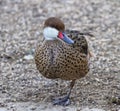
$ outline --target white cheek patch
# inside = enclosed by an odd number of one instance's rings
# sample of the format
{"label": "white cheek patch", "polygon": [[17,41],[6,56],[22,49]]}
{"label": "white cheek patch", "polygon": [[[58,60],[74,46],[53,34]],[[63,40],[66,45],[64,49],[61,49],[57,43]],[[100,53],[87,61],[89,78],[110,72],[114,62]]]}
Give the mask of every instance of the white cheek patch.
{"label": "white cheek patch", "polygon": [[44,27],[43,34],[46,40],[52,40],[57,39],[57,38],[59,31],[57,29],[50,27],[46,27],[45,29]]}

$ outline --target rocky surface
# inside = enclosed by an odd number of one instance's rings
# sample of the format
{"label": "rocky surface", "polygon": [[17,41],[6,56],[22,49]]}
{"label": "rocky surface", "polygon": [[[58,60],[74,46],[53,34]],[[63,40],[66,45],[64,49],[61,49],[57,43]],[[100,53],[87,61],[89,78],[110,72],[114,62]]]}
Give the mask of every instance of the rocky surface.
{"label": "rocky surface", "polygon": [[[54,0],[0,0],[0,111],[20,111],[24,109],[24,111],[87,111],[120,111],[120,1],[118,0]],[[45,19],[52,16],[56,16],[62,19],[65,23],[67,29],[76,29],[82,32],[91,32],[95,37],[87,37],[91,51],[94,53],[94,57],[91,60],[91,69],[88,75],[80,80],[78,80],[72,92],[71,99],[71,105],[66,107],[52,106],[51,102],[51,98],[67,93],[69,81],[56,80],[52,81],[42,77],[36,69],[33,57],[35,48],[37,43],[42,41],[42,29],[43,23]]]}

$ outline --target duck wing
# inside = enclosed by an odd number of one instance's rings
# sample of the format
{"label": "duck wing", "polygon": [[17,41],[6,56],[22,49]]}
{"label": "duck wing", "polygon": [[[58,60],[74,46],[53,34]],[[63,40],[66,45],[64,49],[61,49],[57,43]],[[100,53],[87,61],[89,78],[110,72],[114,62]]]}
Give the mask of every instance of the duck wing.
{"label": "duck wing", "polygon": [[72,46],[75,50],[80,51],[80,52],[86,54],[87,56],[89,52],[88,45],[87,41],[85,37],[86,35],[90,36],[94,36],[92,34],[88,33],[82,33],[78,31],[74,30],[66,30],[65,32],[68,36],[69,37],[74,41],[74,45],[73,43]]}

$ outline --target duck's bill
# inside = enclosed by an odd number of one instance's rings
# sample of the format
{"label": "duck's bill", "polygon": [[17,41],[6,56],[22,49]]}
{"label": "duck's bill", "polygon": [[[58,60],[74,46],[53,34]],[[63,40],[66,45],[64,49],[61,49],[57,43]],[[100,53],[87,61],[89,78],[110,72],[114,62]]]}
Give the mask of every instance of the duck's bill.
{"label": "duck's bill", "polygon": [[60,39],[69,44],[73,44],[75,42],[64,33],[60,32],[58,36]]}

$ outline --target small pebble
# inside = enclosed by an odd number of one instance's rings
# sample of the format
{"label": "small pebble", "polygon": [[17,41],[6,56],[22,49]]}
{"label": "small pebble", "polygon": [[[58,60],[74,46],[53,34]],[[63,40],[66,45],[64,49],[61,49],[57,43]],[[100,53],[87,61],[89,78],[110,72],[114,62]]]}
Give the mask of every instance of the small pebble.
{"label": "small pebble", "polygon": [[26,60],[30,60],[34,59],[33,55],[25,55],[24,58]]}

